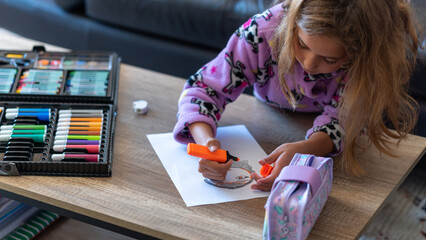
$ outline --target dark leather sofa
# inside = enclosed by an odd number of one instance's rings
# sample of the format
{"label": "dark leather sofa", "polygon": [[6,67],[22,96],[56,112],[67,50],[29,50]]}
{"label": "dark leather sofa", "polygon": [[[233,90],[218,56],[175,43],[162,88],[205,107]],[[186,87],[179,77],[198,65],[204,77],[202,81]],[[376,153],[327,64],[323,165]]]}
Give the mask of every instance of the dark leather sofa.
{"label": "dark leather sofa", "polygon": [[[194,73],[204,64],[215,57],[225,45],[232,33],[251,16],[264,10],[271,5],[272,0],[0,0],[0,27],[8,29],[23,36],[74,50],[98,50],[115,51],[121,56],[123,62],[145,68],[181,77],[187,78]],[[410,88],[413,96],[419,101],[421,110],[419,122],[415,131],[417,135],[426,136],[426,57],[425,50],[421,50],[417,68],[413,75]],[[420,0],[413,0],[421,24],[426,20],[426,5]]]}
{"label": "dark leather sofa", "polygon": [[185,78],[193,74],[204,64],[215,57],[225,45],[228,39],[235,30],[251,16],[269,7],[273,0],[124,0],[0,0],[0,27],[8,29],[25,37],[75,50],[104,50],[117,52],[125,63]]}

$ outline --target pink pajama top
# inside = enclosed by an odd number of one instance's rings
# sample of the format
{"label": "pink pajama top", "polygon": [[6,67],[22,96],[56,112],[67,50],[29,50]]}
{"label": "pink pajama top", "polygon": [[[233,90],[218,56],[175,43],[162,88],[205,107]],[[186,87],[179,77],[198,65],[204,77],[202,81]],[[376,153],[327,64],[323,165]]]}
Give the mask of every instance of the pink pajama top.
{"label": "pink pajama top", "polygon": [[255,96],[262,101],[273,106],[303,112],[317,112],[322,113],[314,120],[312,128],[307,131],[306,139],[314,132],[322,131],[328,134],[334,143],[335,149],[334,155],[339,154],[342,148],[344,131],[337,120],[338,116],[337,105],[344,88],[343,81],[345,74],[344,70],[325,74],[310,74],[304,71],[300,64],[296,62],[296,72],[290,76],[286,77],[287,85],[294,95],[298,104],[295,109],[289,104],[281,90],[278,75],[277,63],[272,53],[272,49],[269,43],[273,37],[275,29],[280,22],[284,12],[281,4],[252,17],[235,31],[224,48],[217,57],[205,65],[189,78],[186,82],[178,104],[177,122],[173,131],[175,139],[179,142],[186,143],[194,141],[188,129],[188,125],[195,122],[204,122],[210,125],[215,135],[219,121],[227,104],[236,100],[246,87],[253,86]]}

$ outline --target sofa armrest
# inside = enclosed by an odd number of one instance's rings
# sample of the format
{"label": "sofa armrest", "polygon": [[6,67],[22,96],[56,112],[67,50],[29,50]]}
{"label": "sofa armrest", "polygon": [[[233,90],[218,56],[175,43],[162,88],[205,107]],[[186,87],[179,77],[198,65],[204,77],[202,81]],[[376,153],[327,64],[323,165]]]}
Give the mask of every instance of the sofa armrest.
{"label": "sofa armrest", "polygon": [[84,7],[84,0],[55,0],[56,5],[57,5],[66,11],[70,12],[83,9]]}

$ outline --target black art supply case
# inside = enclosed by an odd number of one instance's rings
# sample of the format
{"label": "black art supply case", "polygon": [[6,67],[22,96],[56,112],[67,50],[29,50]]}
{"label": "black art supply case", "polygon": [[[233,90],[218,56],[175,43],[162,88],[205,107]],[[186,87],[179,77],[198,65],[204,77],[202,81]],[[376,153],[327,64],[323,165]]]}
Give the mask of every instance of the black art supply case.
{"label": "black art supply case", "polygon": [[52,175],[75,176],[110,176],[112,167],[112,149],[116,115],[120,59],[116,53],[110,52],[46,52],[43,47],[35,46],[33,51],[0,50],[0,132],[0,175]]}

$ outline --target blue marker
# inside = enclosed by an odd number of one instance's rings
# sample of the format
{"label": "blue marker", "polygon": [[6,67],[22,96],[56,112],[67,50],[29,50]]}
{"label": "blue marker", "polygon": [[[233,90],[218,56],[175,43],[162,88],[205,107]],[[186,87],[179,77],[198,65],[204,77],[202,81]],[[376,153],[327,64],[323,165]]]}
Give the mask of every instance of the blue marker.
{"label": "blue marker", "polygon": [[39,120],[44,121],[49,121],[50,117],[50,112],[14,112],[10,113],[6,113],[6,119],[11,120],[18,118],[16,117],[26,116],[30,116],[37,117]]}
{"label": "blue marker", "polygon": [[19,112],[50,112],[50,108],[22,108],[16,107],[18,108],[8,108],[6,109],[6,113]]}

